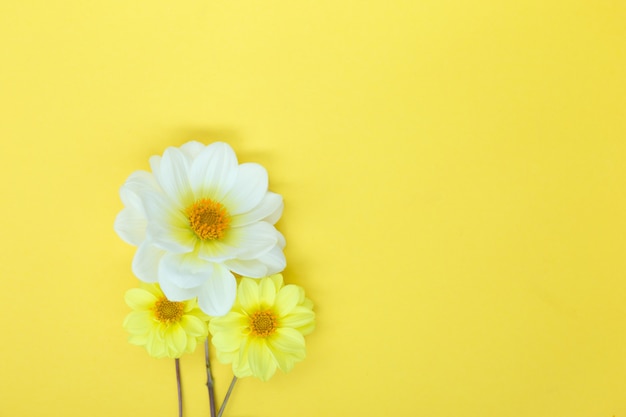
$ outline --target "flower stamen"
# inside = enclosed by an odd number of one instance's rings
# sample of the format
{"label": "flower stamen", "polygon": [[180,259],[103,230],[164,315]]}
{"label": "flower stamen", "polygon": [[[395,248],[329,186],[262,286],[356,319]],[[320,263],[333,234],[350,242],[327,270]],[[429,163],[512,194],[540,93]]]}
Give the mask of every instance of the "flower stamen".
{"label": "flower stamen", "polygon": [[268,311],[258,311],[254,313],[250,316],[250,321],[249,323],[252,335],[259,337],[268,337],[276,331],[277,327],[277,318],[271,311],[267,310]]}
{"label": "flower stamen", "polygon": [[177,302],[171,301],[164,297],[157,300],[153,308],[154,313],[157,320],[163,323],[167,324],[179,321],[183,316],[185,306],[185,302]]}
{"label": "flower stamen", "polygon": [[190,227],[199,238],[203,240],[216,240],[221,239],[228,228],[230,224],[230,218],[225,207],[221,203],[208,199],[204,198],[197,201],[186,209],[186,213],[190,223]]}

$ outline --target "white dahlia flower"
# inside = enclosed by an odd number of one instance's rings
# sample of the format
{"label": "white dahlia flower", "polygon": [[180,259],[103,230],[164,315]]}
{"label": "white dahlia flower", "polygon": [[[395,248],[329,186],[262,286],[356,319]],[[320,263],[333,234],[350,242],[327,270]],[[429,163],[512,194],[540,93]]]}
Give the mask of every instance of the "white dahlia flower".
{"label": "white dahlia flower", "polygon": [[217,142],[206,146],[197,142],[189,142],[179,148],[169,147],[162,156],[150,157],[151,172],[137,171],[131,174],[119,192],[125,207],[115,219],[115,230],[123,240],[138,247],[131,266],[134,273],[143,282],[157,282],[169,300],[182,301],[197,297],[199,306],[207,315],[220,316],[228,313],[234,302],[236,293],[236,282],[232,272],[245,276],[259,278],[281,272],[287,264],[283,252],[285,240],[274,226],[282,213],[283,205],[282,196],[268,191],[268,174],[261,165],[253,163],[239,164],[232,148],[225,143]]}

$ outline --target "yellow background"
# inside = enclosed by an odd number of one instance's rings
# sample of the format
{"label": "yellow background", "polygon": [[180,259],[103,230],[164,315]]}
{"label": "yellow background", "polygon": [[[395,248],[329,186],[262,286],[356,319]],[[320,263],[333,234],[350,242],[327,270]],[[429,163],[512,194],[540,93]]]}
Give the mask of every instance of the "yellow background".
{"label": "yellow background", "polygon": [[[0,95],[1,277],[0,416],[176,416],[174,361],[149,358],[143,349],[128,344],[120,323],[129,310],[123,302],[124,291],[137,285],[129,269],[134,250],[113,233],[113,219],[122,207],[117,189],[134,169],[148,169],[148,157],[190,140],[230,142],[242,162],[257,161],[269,169],[271,189],[282,194],[287,207],[278,226],[288,239],[286,281],[302,285],[316,304],[319,328],[307,338],[308,358],[287,375],[279,374],[267,383],[245,378],[237,387],[225,417],[301,416],[626,417],[626,3],[620,0],[568,1],[336,0],[4,1],[0,7]],[[207,416],[201,350],[182,359],[186,417]],[[215,365],[220,398],[231,376],[228,366]]]}

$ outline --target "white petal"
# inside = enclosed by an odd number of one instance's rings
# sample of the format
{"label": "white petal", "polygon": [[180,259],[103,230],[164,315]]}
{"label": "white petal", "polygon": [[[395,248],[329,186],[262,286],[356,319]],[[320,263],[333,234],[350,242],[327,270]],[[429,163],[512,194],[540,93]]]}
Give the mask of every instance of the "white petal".
{"label": "white petal", "polygon": [[255,278],[260,278],[283,271],[286,266],[286,260],[282,249],[278,244],[267,253],[257,259],[246,260],[236,259],[224,261],[224,264],[232,271],[240,275]]}
{"label": "white petal", "polygon": [[182,212],[173,207],[165,196],[154,193],[146,192],[143,196],[146,211],[148,218],[147,234],[154,244],[165,250],[177,253],[186,253],[192,251],[198,239],[195,234],[188,225],[188,220]]}
{"label": "white petal", "polygon": [[142,281],[151,283],[153,282],[157,282],[158,278],[158,269],[161,259],[166,252],[154,246],[148,241],[144,241],[138,248],[132,262],[132,272]]}
{"label": "white petal", "polygon": [[137,246],[146,239],[146,234],[147,220],[144,213],[140,212],[132,207],[126,207],[117,215],[114,224],[114,229],[119,236],[126,242],[132,245]]}
{"label": "white petal", "polygon": [[232,271],[240,275],[253,278],[261,278],[269,275],[267,266],[258,260],[244,260],[234,259],[223,262],[225,266]]}
{"label": "white petal", "polygon": [[[282,214],[284,208],[284,204],[281,195],[281,202],[280,206],[277,207],[277,209],[264,218],[263,221],[265,221],[273,225],[279,220]],[[267,192],[273,194],[275,193]]]}
{"label": "white petal", "polygon": [[159,275],[159,284],[163,292],[168,300],[175,301],[186,301],[192,299],[196,297],[199,291],[200,287],[192,288],[181,288],[174,282],[169,281],[170,276],[163,276]]}
{"label": "white petal", "polygon": [[235,183],[232,188],[221,201],[227,208],[231,216],[248,212],[258,205],[266,194],[268,185],[268,174],[264,167],[258,164],[252,163],[246,163],[239,166]]}
{"label": "white petal", "polygon": [[150,170],[155,177],[156,178],[158,178],[161,173],[161,155],[152,155],[148,161],[150,164]]}
{"label": "white petal", "polygon": [[159,277],[163,278],[181,288],[194,288],[200,286],[212,276],[214,269],[213,264],[197,257],[195,251],[187,254],[179,254],[169,253],[164,256],[159,267]]}
{"label": "white petal", "polygon": [[[232,221],[231,223],[232,227],[238,227],[253,223],[261,220],[266,221],[271,224],[275,224],[279,219],[283,209],[283,200],[281,195],[271,192],[267,192],[259,204],[250,211],[238,215],[232,216]],[[264,220],[269,218],[271,221]]]}
{"label": "white petal", "polygon": [[279,239],[278,233],[274,227],[268,223],[262,222],[258,222],[247,226],[230,229],[224,238],[224,243],[238,249],[237,256],[238,259],[253,259],[263,255],[268,252],[278,243]]}
{"label": "white petal", "polygon": [[259,261],[264,263],[268,267],[267,275],[275,274],[280,272],[284,270],[286,266],[286,259],[281,246],[277,245],[275,247],[263,256],[259,258]]}
{"label": "white petal", "polygon": [[191,161],[197,157],[206,147],[205,145],[197,141],[191,141],[184,144],[180,147],[181,150],[188,158]]}
{"label": "white petal", "polygon": [[120,197],[125,207],[117,216],[114,224],[114,228],[120,237],[126,242],[137,246],[145,239],[146,233],[147,220],[143,202],[140,195],[144,190],[151,190],[158,193],[158,185],[152,175],[145,171],[134,171],[125,182],[120,189]]}
{"label": "white petal", "polygon": [[140,170],[132,173],[121,187],[120,192],[121,199],[126,206],[132,206],[139,210],[143,207],[140,197],[141,193],[146,190],[159,192],[160,188],[154,176],[146,171]]}
{"label": "white petal", "polygon": [[222,265],[216,263],[213,275],[199,288],[198,297],[198,303],[202,311],[211,316],[222,316],[228,313],[234,302],[236,294],[236,281],[233,275]]}
{"label": "white petal", "polygon": [[212,262],[222,262],[226,260],[233,259],[237,256],[238,248],[221,241],[204,241],[200,243],[199,256],[202,258]]}
{"label": "white petal", "polygon": [[278,247],[279,245],[282,250],[286,245],[286,241],[283,235],[278,230],[277,232],[278,242]]}
{"label": "white petal", "polygon": [[235,182],[238,171],[238,164],[236,156],[234,152],[230,146],[221,142],[216,142],[205,148],[194,160],[190,172],[190,181],[193,192],[196,199],[204,198],[208,198],[220,201],[232,187]]}
{"label": "white petal", "polygon": [[164,191],[172,200],[180,203],[182,208],[188,205],[193,201],[186,201],[192,198],[188,175],[190,166],[189,161],[183,152],[176,148],[171,147],[166,149],[160,162],[158,175],[154,173],[161,187]]}

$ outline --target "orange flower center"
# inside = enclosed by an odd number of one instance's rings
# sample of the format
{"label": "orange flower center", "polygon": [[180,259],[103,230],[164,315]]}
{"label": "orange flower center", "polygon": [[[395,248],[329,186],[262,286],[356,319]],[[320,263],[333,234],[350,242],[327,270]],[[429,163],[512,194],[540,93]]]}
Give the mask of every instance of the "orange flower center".
{"label": "orange flower center", "polygon": [[267,310],[268,311],[258,311],[252,314],[250,318],[250,324],[251,334],[255,336],[262,337],[268,337],[276,331],[277,327],[277,318],[271,311]]}
{"label": "orange flower center", "polygon": [[230,223],[230,217],[227,212],[225,207],[221,203],[213,201],[209,199],[200,199],[186,209],[186,213],[189,219],[190,227],[201,240],[217,240],[222,238]]}
{"label": "orange flower center", "polygon": [[166,298],[162,296],[155,304],[153,309],[155,314],[156,319],[161,322],[168,324],[174,322],[178,322],[182,318],[184,311],[185,306],[184,302],[176,302],[170,301]]}

